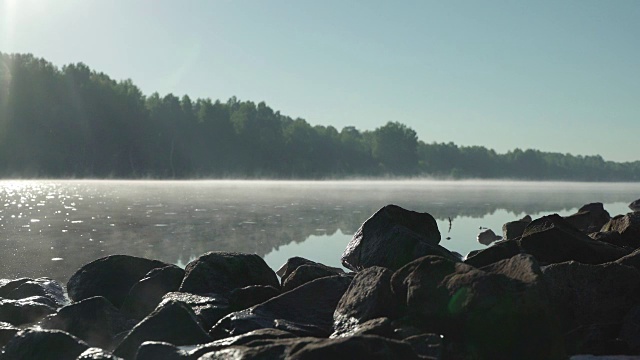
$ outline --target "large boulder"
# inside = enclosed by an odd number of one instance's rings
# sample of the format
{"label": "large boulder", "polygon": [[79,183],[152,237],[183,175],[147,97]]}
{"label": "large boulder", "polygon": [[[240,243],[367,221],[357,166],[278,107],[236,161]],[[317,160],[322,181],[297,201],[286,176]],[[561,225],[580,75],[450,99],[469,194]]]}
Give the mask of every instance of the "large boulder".
{"label": "large boulder", "polygon": [[512,258],[495,263],[484,269],[477,269],[469,265],[433,256],[417,259],[394,273],[391,283],[394,292],[406,308],[405,318],[426,333],[444,334],[445,339],[463,344],[465,352],[479,358],[564,359],[564,350],[561,336],[546,296],[546,288],[541,282],[541,271],[534,258],[527,255],[517,255]]}
{"label": "large boulder", "polygon": [[209,329],[225,316],[232,312],[229,305],[227,298],[216,294],[202,295],[197,295],[179,292],[173,292],[163,295],[163,301],[168,301],[170,300],[183,302],[192,309],[201,325],[204,329]]}
{"label": "large boulder", "polygon": [[122,311],[132,318],[138,319],[142,319],[152,312],[161,301],[163,296],[167,293],[178,290],[185,274],[184,270],[174,265],[153,269],[135,284],[131,288],[122,306]]}
{"label": "large boulder", "polygon": [[14,300],[0,299],[0,321],[9,323],[16,326],[33,323],[41,319],[50,314],[55,313],[56,309],[49,305],[36,301],[32,300],[32,298],[25,298],[27,299]]}
{"label": "large boulder", "polygon": [[46,329],[56,329],[65,331],[81,339],[92,346],[107,349],[113,349],[113,342],[117,335],[132,328],[136,324],[130,321],[104,297],[93,297],[85,299],[62,308],[55,314],[48,317],[42,322],[42,327]]}
{"label": "large boulder", "polygon": [[559,321],[566,332],[579,327],[600,324],[621,323],[622,319],[634,305],[638,304],[640,287],[640,273],[637,269],[616,263],[609,263],[597,265],[585,264],[572,262],[554,264],[543,267],[544,278],[548,285],[550,302],[556,307]]}
{"label": "large boulder", "polygon": [[261,257],[255,254],[246,254],[214,251],[202,255],[189,263],[185,269],[186,273],[179,291],[195,294],[206,294],[210,293],[225,294],[234,289],[254,285],[263,285],[281,288],[277,276]]}
{"label": "large boulder", "polygon": [[305,264],[298,267],[285,278],[283,278],[282,285],[282,290],[287,291],[291,290],[310,281],[324,277],[338,275],[342,273],[323,265]]}
{"label": "large boulder", "polygon": [[409,343],[373,335],[360,335],[334,339],[327,339],[315,342],[311,342],[290,348],[286,359],[293,360],[308,360],[323,359],[342,360],[361,359],[380,360],[395,359],[418,360],[419,358]]}
{"label": "large boulder", "polygon": [[640,212],[636,211],[625,215],[620,215],[616,216],[603,226],[601,230],[602,232],[613,231],[620,233],[621,237],[621,241],[624,245],[635,249],[640,247]]}
{"label": "large boulder", "polygon": [[533,255],[541,264],[549,264],[573,261],[589,264],[599,264],[615,260],[627,254],[627,250],[610,244],[594,240],[578,230],[557,214],[553,214],[534,220],[528,225],[519,242],[520,248],[522,252]]}
{"label": "large boulder", "polygon": [[340,300],[333,315],[334,325],[334,333],[331,337],[336,337],[347,336],[356,331],[361,327],[363,323],[376,318],[387,317],[395,317],[397,310],[397,306],[395,297],[391,289],[391,278],[393,274],[391,270],[380,267],[371,267],[359,272],[351,282],[349,287]]}
{"label": "large boulder", "polygon": [[47,330],[25,329],[15,335],[4,348],[4,353],[1,359],[22,360],[45,359],[50,360],[74,360],[86,350],[90,347],[79,339],[65,332],[57,330]]}
{"label": "large boulder", "polygon": [[276,272],[277,275],[280,276],[282,283],[299,267],[305,265],[320,267],[329,271],[333,273],[333,275],[338,275],[344,273],[344,270],[340,268],[328,266],[302,257],[295,256],[288,259],[286,263],[281,266]]}
{"label": "large boulder", "polygon": [[587,204],[579,208],[577,212],[564,218],[567,222],[582,232],[588,234],[600,230],[604,224],[606,224],[610,219],[610,215],[604,208],[602,203],[597,202],[593,203]]}
{"label": "large boulder", "polygon": [[521,237],[524,231],[527,226],[532,220],[530,216],[526,214],[526,216],[518,220],[505,223],[502,228],[503,238],[505,240],[512,240]]}
{"label": "large boulder", "polygon": [[629,208],[633,211],[640,211],[640,199],[637,199],[629,204]]}
{"label": "large boulder", "polygon": [[236,311],[243,310],[266,301],[280,294],[280,290],[271,286],[257,285],[249,286],[235,289],[230,292],[228,297],[229,305],[229,309],[232,311]]}
{"label": "large boulder", "polygon": [[517,240],[504,240],[495,243],[491,246],[487,248],[474,253],[470,253],[466,260],[463,262],[475,267],[481,267],[489,265],[498,261],[508,259],[522,252],[521,251],[519,243]]}
{"label": "large boulder", "polygon": [[188,352],[191,359],[196,359],[206,354],[232,346],[241,346],[253,342],[265,343],[271,340],[298,338],[293,334],[283,330],[269,328],[267,329],[260,329],[239,335],[221,339],[202,345],[200,345]]}
{"label": "large boulder", "polygon": [[345,276],[334,276],[317,279],[270,299],[263,303],[242,311],[232,313],[219,321],[210,331],[213,338],[219,339],[265,328],[274,328],[284,330],[302,336],[328,337],[332,333],[333,314],[340,299],[348,287],[351,279]]}
{"label": "large boulder", "polygon": [[192,345],[208,343],[211,339],[199,324],[195,315],[191,309],[185,304],[181,302],[168,300],[170,301],[164,301],[148,316],[135,326],[127,336],[121,342],[114,351],[114,355],[128,359],[133,358],[141,344],[146,341],[159,341],[168,342],[175,345]]}
{"label": "large boulder", "polygon": [[0,286],[0,298],[11,299],[16,300],[33,297],[42,297],[50,300],[56,305],[53,307],[60,307],[68,304],[69,302],[64,289],[58,281],[48,278],[39,278],[35,279],[27,278],[20,278],[22,279],[11,280],[6,282],[2,282],[3,286]]}
{"label": "large boulder", "polygon": [[123,303],[133,285],[135,284],[153,269],[169,266],[169,264],[160,261],[125,255],[113,255],[98,259],[83,266],[72,275],[67,284],[67,289],[69,297],[74,301],[79,301],[91,297],[98,296],[102,296],[109,300],[113,305],[119,308]]}
{"label": "large boulder", "polygon": [[414,259],[427,255],[437,255],[454,258],[456,257],[447,250],[438,246],[441,236],[434,217],[427,213],[421,213],[407,210],[395,205],[387,205],[379,210],[363,223],[347,246],[341,258],[343,266],[355,271],[374,266],[380,266],[389,268],[393,270],[398,269]]}

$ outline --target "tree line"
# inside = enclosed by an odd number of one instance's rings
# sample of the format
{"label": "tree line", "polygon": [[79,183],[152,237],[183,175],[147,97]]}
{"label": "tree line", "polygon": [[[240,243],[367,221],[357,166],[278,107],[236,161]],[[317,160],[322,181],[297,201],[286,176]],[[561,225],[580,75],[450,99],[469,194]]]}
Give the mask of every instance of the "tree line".
{"label": "tree line", "polygon": [[117,81],[80,63],[57,67],[45,60],[29,54],[0,54],[0,177],[101,178],[227,178],[231,177],[268,178],[303,178],[407,176],[428,176],[460,178],[506,178],[540,180],[640,181],[640,161],[623,163],[608,161],[599,156],[584,156],[517,149],[501,154],[481,146],[458,146],[452,143],[426,143],[418,138],[414,130],[400,122],[389,122],[371,131],[348,126],[339,130],[332,126],[311,125],[303,118],[292,118],[272,109],[263,102],[241,101],[233,97],[226,101],[154,94],[147,96],[130,80]]}

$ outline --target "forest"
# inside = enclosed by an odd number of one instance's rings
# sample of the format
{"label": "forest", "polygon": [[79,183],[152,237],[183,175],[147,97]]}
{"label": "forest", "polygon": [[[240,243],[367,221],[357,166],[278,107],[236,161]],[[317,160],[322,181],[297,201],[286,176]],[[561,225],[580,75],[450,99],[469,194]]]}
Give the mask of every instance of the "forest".
{"label": "forest", "polygon": [[147,96],[129,80],[117,81],[80,63],[57,67],[45,60],[29,54],[0,54],[0,178],[150,178],[155,179],[230,178],[313,179],[368,177],[496,178],[534,180],[623,181],[640,181],[640,161],[620,163],[605,160],[599,155],[587,156],[517,149],[501,154],[481,146],[459,146],[453,143],[423,142],[414,130],[400,122],[391,121],[373,130],[360,130],[350,125],[339,130],[331,126],[311,125],[303,118],[292,118],[272,109],[263,102],[242,101],[233,96],[226,101],[154,94]]}

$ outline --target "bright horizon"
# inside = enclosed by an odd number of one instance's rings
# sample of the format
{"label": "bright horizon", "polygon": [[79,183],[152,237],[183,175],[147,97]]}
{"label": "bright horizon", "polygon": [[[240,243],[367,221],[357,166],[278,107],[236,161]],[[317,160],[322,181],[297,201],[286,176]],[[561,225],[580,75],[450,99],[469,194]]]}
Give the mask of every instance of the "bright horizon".
{"label": "bright horizon", "polygon": [[411,126],[425,143],[452,141],[458,145],[481,145],[503,153],[516,148],[585,155],[601,154],[606,160],[623,161],[640,160],[636,145],[640,119],[640,2],[627,0],[613,2],[593,1],[538,2],[408,1],[398,3],[375,1],[328,2],[296,1],[160,1],[0,0],[0,53],[30,53],[60,66],[80,62],[117,80],[130,78],[147,95],[155,93],[225,100],[232,96],[266,104],[286,115],[303,118],[313,125],[351,126],[370,131],[392,120]]}

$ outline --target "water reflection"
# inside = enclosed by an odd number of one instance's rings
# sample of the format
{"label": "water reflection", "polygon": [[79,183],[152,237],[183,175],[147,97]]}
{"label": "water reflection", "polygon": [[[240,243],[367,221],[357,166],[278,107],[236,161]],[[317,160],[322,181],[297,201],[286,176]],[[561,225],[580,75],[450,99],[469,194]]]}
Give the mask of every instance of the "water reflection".
{"label": "water reflection", "polygon": [[[303,182],[199,181],[195,182],[113,181],[3,181],[0,193],[0,277],[50,276],[64,281],[80,266],[104,255],[121,253],[158,259],[184,265],[198,255],[211,250],[237,251],[260,254],[275,268],[290,256],[299,254],[336,267],[345,244],[364,220],[382,206],[392,203],[414,210],[430,212],[436,219],[443,236],[443,245],[462,254],[482,246],[475,241],[480,227],[491,228],[499,234],[502,223],[525,216],[555,212],[568,214],[587,202],[600,201],[613,214],[628,212],[625,205],[640,195],[640,184],[599,184],[406,181],[402,182]],[[452,230],[448,232],[449,216],[452,220]]]}

